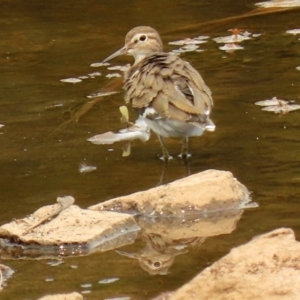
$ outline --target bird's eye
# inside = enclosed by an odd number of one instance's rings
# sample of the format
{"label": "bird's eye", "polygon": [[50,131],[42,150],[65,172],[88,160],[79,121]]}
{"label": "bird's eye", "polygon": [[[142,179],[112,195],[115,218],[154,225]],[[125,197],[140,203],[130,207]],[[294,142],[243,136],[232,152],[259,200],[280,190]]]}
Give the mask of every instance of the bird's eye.
{"label": "bird's eye", "polygon": [[141,35],[139,39],[141,41],[145,41],[147,37],[145,36],[147,35]]}

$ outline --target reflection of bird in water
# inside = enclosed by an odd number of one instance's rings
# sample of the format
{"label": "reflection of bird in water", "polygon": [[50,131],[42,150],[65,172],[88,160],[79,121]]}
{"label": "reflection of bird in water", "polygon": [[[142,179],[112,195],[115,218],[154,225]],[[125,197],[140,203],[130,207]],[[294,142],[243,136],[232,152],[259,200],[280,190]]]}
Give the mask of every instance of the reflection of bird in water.
{"label": "reflection of bird in water", "polygon": [[166,162],[169,158],[169,154],[164,143],[164,138],[173,137],[183,137],[183,144],[181,156],[185,161],[188,155],[188,137],[193,136],[201,136],[204,130],[214,131],[215,126],[209,117],[211,109],[213,103],[210,90],[205,84],[199,73],[187,62],[181,59],[177,55],[163,52],[163,45],[161,39],[157,31],[150,27],[144,26],[140,26],[129,31],[125,39],[125,46],[104,60],[105,62],[117,56],[125,54],[133,56],[135,60],[134,64],[125,73],[125,83],[124,88],[126,91],[125,101],[132,104],[132,106],[140,115],[144,117],[146,124],[158,135],[163,151],[163,157]]}
{"label": "reflection of bird in water", "polygon": [[206,239],[202,237],[197,237],[186,239],[175,240],[171,243],[167,243],[161,235],[152,233],[153,234],[143,234],[142,240],[146,241],[146,245],[141,251],[133,253],[129,253],[124,251],[116,250],[117,253],[124,256],[138,260],[141,268],[147,272],[151,275],[164,275],[168,274],[168,271],[174,262],[175,256],[183,254],[188,251],[184,249],[189,245],[193,246],[202,244]]}

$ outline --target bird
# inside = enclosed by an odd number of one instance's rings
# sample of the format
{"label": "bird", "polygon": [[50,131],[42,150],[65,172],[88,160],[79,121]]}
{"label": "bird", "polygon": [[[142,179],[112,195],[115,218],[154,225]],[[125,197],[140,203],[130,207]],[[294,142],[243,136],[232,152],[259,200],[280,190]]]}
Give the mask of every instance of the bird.
{"label": "bird", "polygon": [[215,127],[209,116],[213,105],[212,93],[197,70],[192,67],[190,63],[180,58],[177,54],[171,53],[163,52],[163,43],[157,30],[148,26],[139,26],[130,30],[125,37],[125,45],[102,61],[107,62],[120,55],[128,55],[134,57],[134,63],[125,70],[124,77],[125,102],[131,105],[134,110],[140,115],[151,130],[157,134],[162,148],[163,158],[166,161],[171,158],[165,144],[164,138],[175,137],[179,137],[183,138],[183,142],[181,154],[182,159],[187,159],[188,155],[188,138],[192,136],[201,136],[205,130],[210,131],[214,131]]}

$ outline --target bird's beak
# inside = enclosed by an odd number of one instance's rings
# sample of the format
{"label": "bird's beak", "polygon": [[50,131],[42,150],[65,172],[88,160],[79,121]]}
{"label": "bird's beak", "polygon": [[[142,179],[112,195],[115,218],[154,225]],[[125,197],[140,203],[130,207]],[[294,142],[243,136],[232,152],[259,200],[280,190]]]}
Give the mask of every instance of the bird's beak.
{"label": "bird's beak", "polygon": [[105,62],[106,62],[118,56],[123,55],[128,53],[128,51],[127,47],[124,46],[124,47],[120,49],[108,57],[104,60],[102,61]]}

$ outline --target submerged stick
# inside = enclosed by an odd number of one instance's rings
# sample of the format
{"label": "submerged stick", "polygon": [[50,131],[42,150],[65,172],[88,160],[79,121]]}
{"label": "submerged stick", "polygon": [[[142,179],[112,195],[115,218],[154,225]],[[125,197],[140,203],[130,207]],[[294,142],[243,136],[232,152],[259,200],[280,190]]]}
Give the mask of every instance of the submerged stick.
{"label": "submerged stick", "polygon": [[89,96],[86,97],[90,99],[90,100],[86,102],[78,109],[74,109],[74,111],[71,111],[71,115],[70,119],[64,122],[52,132],[50,133],[49,137],[63,130],[73,123],[77,123],[81,117],[82,117],[91,109],[98,103],[107,99],[106,96],[108,96],[114,94],[119,93],[121,88],[123,84],[123,80],[119,78],[115,78],[117,79],[112,80],[108,83],[98,92],[96,92]]}
{"label": "submerged stick", "polygon": [[284,8],[281,7],[277,8],[258,8],[249,12],[238,15],[210,21],[195,24],[186,26],[179,29],[175,29],[168,31],[164,32],[164,34],[169,34],[182,32],[194,30],[195,31],[204,26],[209,25],[215,24],[216,25],[220,25],[227,22],[234,21],[241,19],[253,17],[258,16],[271,14],[275,13],[279,13],[292,10],[299,9],[299,7],[286,7]]}

